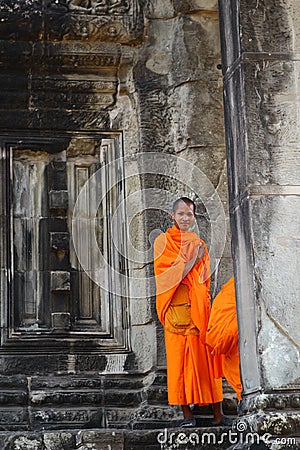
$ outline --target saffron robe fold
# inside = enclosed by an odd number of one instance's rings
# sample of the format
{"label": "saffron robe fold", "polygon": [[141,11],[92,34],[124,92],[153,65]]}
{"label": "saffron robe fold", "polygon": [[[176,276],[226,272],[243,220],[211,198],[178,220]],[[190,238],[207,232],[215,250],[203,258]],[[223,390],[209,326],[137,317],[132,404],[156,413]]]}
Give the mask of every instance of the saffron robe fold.
{"label": "saffron robe fold", "polygon": [[238,344],[238,327],[236,309],[236,300],[233,276],[222,288],[218,295],[215,298],[213,302],[207,331],[206,340],[207,344],[211,347],[213,355],[222,355],[222,368],[221,372],[215,370],[215,376],[218,377],[223,374],[237,394],[239,401],[241,397],[242,388],[240,376]]}
{"label": "saffron robe fold", "polygon": [[[206,332],[210,313],[210,280],[209,257],[205,243],[194,232],[183,232],[174,226],[156,238],[154,245],[154,269],[156,281],[156,308],[160,322],[165,325],[166,313],[176,290],[181,283],[188,286],[188,295],[191,306],[191,318],[193,323],[199,331],[199,335],[189,334],[176,334],[165,329],[165,339],[167,359],[168,400],[170,404],[197,404],[202,405],[219,402],[223,400],[222,387],[222,380],[214,379],[214,359],[205,343]],[[185,265],[194,255],[197,247],[202,242],[206,249],[206,253],[202,260],[193,267],[183,280],[182,276]],[[183,295],[183,303],[187,302]]]}
{"label": "saffron robe fold", "polygon": [[[208,252],[205,243],[193,232],[181,232],[177,227],[173,226],[156,238],[154,245],[154,268],[156,283],[156,308],[160,322],[164,325],[166,311],[179,284],[182,283],[187,285],[189,289],[189,295],[191,303],[191,316],[193,322],[199,330],[202,342],[205,343],[205,337],[210,311],[210,264]],[[206,254],[199,263],[195,265],[182,281],[182,275],[186,264],[194,256],[197,246],[201,243],[206,247]]]}

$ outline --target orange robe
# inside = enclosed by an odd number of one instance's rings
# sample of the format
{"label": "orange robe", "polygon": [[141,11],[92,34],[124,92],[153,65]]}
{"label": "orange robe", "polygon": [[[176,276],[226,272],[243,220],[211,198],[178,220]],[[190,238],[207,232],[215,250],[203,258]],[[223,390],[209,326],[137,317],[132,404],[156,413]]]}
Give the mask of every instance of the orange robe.
{"label": "orange robe", "polygon": [[[206,254],[199,263],[195,265],[182,281],[182,275],[185,265],[193,256],[199,243],[205,243],[193,232],[182,232],[174,226],[156,238],[154,245],[154,268],[156,283],[156,308],[160,322],[165,326],[165,339],[167,359],[168,400],[170,404],[197,404],[202,405],[219,402],[223,400],[222,387],[222,380],[216,380],[214,376],[214,359],[205,343],[206,332],[210,313],[210,285],[209,256],[206,248]],[[182,294],[182,302],[190,302],[190,312],[193,325],[192,329],[197,329],[197,335],[192,332],[180,332],[176,333],[168,331],[166,324],[166,314],[176,291],[179,286],[186,285],[188,289],[188,299]]]}
{"label": "orange robe", "polygon": [[[233,276],[222,288],[218,295],[214,299],[212,306],[206,338],[206,342],[212,349],[212,355],[222,355],[222,369],[225,377],[237,394],[239,401],[241,397],[242,388],[240,376],[238,342],[238,329],[236,309],[236,302]],[[218,377],[222,374],[219,373],[214,374]]]}

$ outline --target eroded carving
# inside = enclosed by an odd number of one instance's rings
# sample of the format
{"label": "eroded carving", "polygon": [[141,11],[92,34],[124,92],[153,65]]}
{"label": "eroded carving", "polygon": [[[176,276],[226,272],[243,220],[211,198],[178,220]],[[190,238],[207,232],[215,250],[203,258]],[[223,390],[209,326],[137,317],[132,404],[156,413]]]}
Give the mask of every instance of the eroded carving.
{"label": "eroded carving", "polygon": [[76,54],[55,54],[57,55],[52,55],[47,58],[48,64],[59,65],[64,68],[65,67],[93,68],[101,66],[107,67],[112,66],[116,66],[119,60],[119,57],[112,55],[108,55],[84,54],[80,55]]}
{"label": "eroded carving", "polygon": [[128,1],[124,0],[67,0],[67,4],[70,10],[86,13],[98,14],[113,13],[118,14],[122,14],[128,11],[130,6]]}
{"label": "eroded carving", "polygon": [[119,42],[126,42],[134,40],[142,36],[143,22],[140,8],[136,0],[58,0],[51,0],[48,4],[45,23],[45,33],[48,40],[69,40]]}
{"label": "eroded carving", "polygon": [[96,17],[91,20],[87,17],[83,16],[79,18],[74,16],[68,24],[64,23],[62,29],[60,30],[65,40],[66,39],[79,39],[95,41],[100,40],[104,38],[110,40],[122,39],[126,37],[127,31],[122,22],[118,20],[112,20],[108,17]]}
{"label": "eroded carving", "polygon": [[291,410],[300,408],[300,396],[293,393],[291,394],[289,393],[281,394],[261,394],[251,398],[243,398],[239,405],[239,409],[241,413],[247,414],[251,412],[269,410],[278,410],[287,409]]}

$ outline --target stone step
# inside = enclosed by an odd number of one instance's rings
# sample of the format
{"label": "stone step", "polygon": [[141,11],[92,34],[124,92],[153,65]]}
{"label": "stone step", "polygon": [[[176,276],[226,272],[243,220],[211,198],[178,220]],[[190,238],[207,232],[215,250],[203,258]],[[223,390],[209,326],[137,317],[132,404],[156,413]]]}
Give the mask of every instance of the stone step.
{"label": "stone step", "polygon": [[54,431],[28,432],[0,432],[0,450],[145,450],[198,450],[202,449],[209,450],[300,450],[300,437],[280,437],[272,436],[267,445],[262,438],[254,434],[247,434],[242,437],[228,427],[199,427],[184,429],[178,428],[165,428],[153,430],[137,430],[103,429]]}
{"label": "stone step", "polygon": [[[58,376],[38,376],[30,377],[13,375],[9,376],[0,375],[0,431],[43,430],[106,428],[128,429],[146,429],[176,426],[182,415],[179,407],[168,406],[167,397],[166,370],[151,375],[146,380],[141,376],[82,376],[78,375]],[[226,415],[235,415],[237,408],[236,397],[224,382],[224,393],[223,410]],[[208,407],[202,407],[199,415],[210,416],[212,410]]]}

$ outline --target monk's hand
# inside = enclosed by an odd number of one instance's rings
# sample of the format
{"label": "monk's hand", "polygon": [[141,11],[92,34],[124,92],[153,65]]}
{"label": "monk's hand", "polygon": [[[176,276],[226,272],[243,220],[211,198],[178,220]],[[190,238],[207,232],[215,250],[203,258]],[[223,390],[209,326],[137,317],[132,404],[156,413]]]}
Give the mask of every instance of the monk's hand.
{"label": "monk's hand", "polygon": [[195,262],[197,263],[201,261],[204,256],[206,252],[206,251],[205,247],[203,243],[200,243],[197,247],[197,253],[196,260]]}

